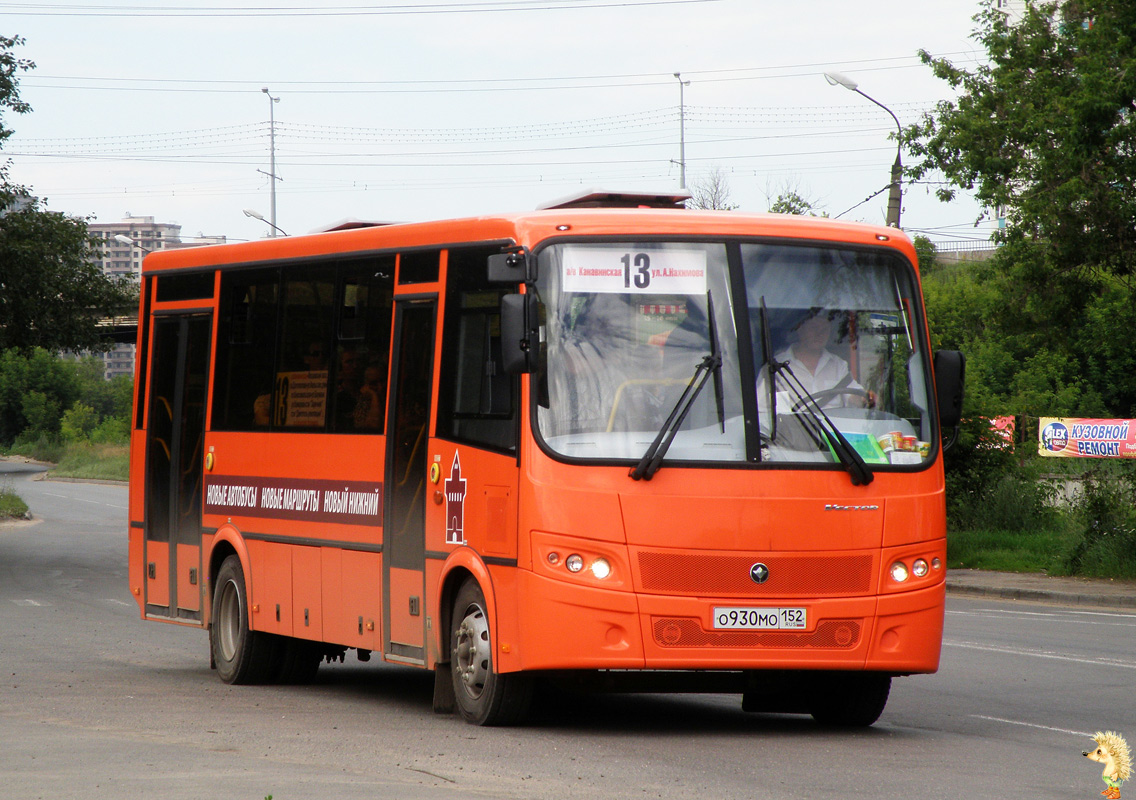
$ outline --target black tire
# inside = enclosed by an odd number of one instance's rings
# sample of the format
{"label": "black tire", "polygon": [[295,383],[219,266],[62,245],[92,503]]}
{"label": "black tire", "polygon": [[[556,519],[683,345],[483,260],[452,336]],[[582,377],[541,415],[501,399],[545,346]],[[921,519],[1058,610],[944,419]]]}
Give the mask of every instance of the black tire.
{"label": "black tire", "polygon": [[891,679],[890,675],[875,673],[849,673],[836,675],[822,681],[815,691],[811,715],[820,724],[837,727],[854,728],[871,726],[879,719],[886,705],[890,693]]}
{"label": "black tire", "polygon": [[275,682],[287,685],[305,685],[311,683],[317,674],[323,658],[323,650],[319,644],[310,641],[292,638],[285,638],[281,641],[277,659],[278,669]]}
{"label": "black tire", "polygon": [[271,682],[275,676],[277,645],[275,638],[268,634],[251,630],[249,626],[248,596],[246,583],[239,557],[231,554],[223,563],[214,582],[210,642],[214,661],[219,677],[227,684],[253,684]]}
{"label": "black tire", "polygon": [[451,620],[450,645],[450,667],[457,711],[468,723],[488,726],[513,724],[524,718],[528,711],[532,695],[532,682],[530,676],[519,673],[499,673],[495,671],[492,651],[493,639],[483,593],[476,581],[470,579],[463,584],[456,596]]}

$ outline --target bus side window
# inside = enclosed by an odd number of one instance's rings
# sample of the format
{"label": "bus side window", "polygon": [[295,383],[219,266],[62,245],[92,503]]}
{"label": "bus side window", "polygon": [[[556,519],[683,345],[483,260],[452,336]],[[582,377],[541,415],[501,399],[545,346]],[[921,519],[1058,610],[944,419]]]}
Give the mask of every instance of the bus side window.
{"label": "bus side window", "polygon": [[279,269],[228,273],[223,277],[213,404],[213,430],[253,430],[267,428],[269,423],[275,374],[276,337],[279,293]]}
{"label": "bus side window", "polygon": [[337,372],[336,390],[333,394],[334,411],[334,429],[338,432],[364,431],[370,433],[383,433],[385,422],[393,295],[394,257],[384,257],[342,268],[339,294],[336,349]]}
{"label": "bus side window", "polygon": [[499,248],[464,248],[450,251],[448,262],[442,360],[439,390],[438,436],[503,451],[514,451],[516,446],[517,380],[503,369],[501,355],[500,299],[509,289],[487,282],[486,263],[489,255],[499,252]]}
{"label": "bus side window", "polygon": [[329,365],[328,354],[332,337],[335,288],[335,271],[331,262],[302,267],[286,267],[284,272],[281,340],[275,368],[275,397],[273,403],[273,428],[322,432],[327,422]]}

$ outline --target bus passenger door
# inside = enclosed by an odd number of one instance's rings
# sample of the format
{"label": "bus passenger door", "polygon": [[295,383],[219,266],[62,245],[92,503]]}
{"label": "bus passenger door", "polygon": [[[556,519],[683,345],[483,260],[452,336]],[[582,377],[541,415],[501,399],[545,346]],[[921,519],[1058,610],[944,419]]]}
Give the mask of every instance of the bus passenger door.
{"label": "bus passenger door", "polygon": [[201,568],[201,517],[206,388],[211,338],[211,318],[207,315],[155,316],[153,329],[149,392],[145,511],[146,613],[154,616],[200,620],[202,591]]}
{"label": "bus passenger door", "polygon": [[425,517],[427,461],[436,321],[436,299],[396,300],[395,324],[385,478],[383,625],[385,654],[390,660],[416,664],[425,664]]}

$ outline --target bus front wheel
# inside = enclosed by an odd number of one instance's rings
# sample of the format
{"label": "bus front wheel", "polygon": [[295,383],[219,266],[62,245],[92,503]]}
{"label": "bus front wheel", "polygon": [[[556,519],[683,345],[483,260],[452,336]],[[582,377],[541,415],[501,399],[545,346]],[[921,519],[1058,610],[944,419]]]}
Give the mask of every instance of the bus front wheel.
{"label": "bus front wheel", "polygon": [[467,580],[457,593],[451,618],[450,657],[451,674],[457,711],[466,721],[478,725],[507,725],[520,721],[527,712],[532,693],[530,676],[514,673],[500,673],[495,671],[492,649],[493,642],[484,594],[476,581]]}
{"label": "bus front wheel", "polygon": [[890,693],[891,679],[889,675],[877,673],[847,673],[834,675],[820,683],[813,696],[812,715],[816,721],[824,725],[840,727],[867,727],[873,725],[881,715],[885,707]]}
{"label": "bus front wheel", "polygon": [[249,624],[247,586],[239,557],[231,554],[222,564],[215,580],[210,631],[210,643],[214,663],[221,679],[228,684],[252,684],[269,682],[274,678],[275,656],[274,638],[268,634],[251,630]]}

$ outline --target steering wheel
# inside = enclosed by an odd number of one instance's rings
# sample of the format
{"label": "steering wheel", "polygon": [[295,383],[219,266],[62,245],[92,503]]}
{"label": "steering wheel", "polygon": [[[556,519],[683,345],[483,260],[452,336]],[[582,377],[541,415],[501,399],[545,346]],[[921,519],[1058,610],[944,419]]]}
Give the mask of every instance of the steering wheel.
{"label": "steering wheel", "polygon": [[852,387],[845,387],[816,392],[809,398],[802,398],[792,405],[791,411],[795,412],[807,405],[814,404],[822,409],[829,400],[842,395],[850,395],[864,398],[864,408],[874,407],[873,397],[871,393],[866,390]]}

